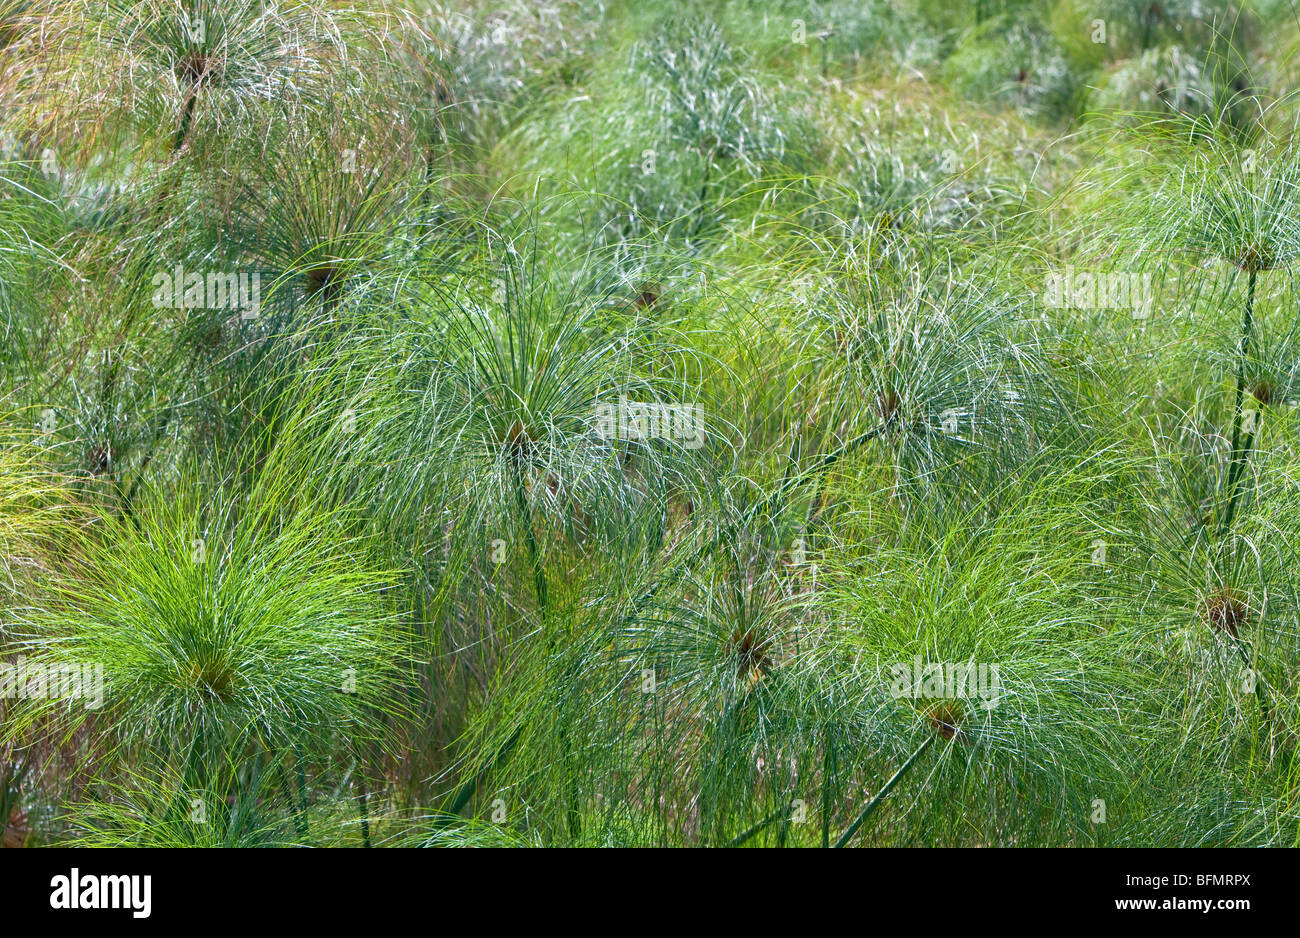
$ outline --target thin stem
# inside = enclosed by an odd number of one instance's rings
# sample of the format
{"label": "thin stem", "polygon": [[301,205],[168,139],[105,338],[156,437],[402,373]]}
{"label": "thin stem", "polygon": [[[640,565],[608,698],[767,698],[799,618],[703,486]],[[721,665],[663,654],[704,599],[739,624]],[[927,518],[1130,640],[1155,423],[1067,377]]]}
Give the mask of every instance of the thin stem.
{"label": "thin stem", "polygon": [[[525,527],[525,538],[534,575],[534,583],[539,610],[544,620],[547,603],[546,581],[525,490],[522,461],[517,459],[514,463],[516,475],[516,500]],[[515,730],[505,744],[498,749],[483,768],[457,790],[446,812],[448,816],[458,815],[475,795],[482,784],[496,767],[506,761],[521,735],[522,727]],[[571,797],[569,821],[572,833],[575,822],[574,812],[576,808]]]}
{"label": "thin stem", "polygon": [[704,224],[706,216],[706,201],[715,157],[712,150],[707,157],[704,176],[698,197],[697,219],[690,236],[690,240],[694,240],[699,234]]}
{"label": "thin stem", "polygon": [[[751,524],[762,514],[767,511],[790,491],[822,473],[840,459],[854,450],[884,433],[892,424],[893,418],[869,430],[822,457],[813,465],[796,474],[787,476],[774,493],[751,509],[745,522]],[[695,562],[716,550],[726,540],[721,533],[713,539],[707,541],[691,554],[680,561],[668,575],[659,579],[653,587],[640,596],[633,606],[638,610],[651,600],[664,585]]]}
{"label": "thin stem", "polygon": [[836,765],[834,744],[829,735],[829,727],[824,727],[822,797],[822,848],[828,848],[830,843],[831,806],[833,781]]}
{"label": "thin stem", "polygon": [[[1236,510],[1240,493],[1239,483],[1245,455],[1244,448],[1240,448],[1246,370],[1253,330],[1253,309],[1258,271],[1252,267],[1249,273],[1247,297],[1243,318],[1234,406],[1234,418],[1232,440],[1232,455],[1228,477],[1229,500],[1220,532],[1221,536],[1229,532]],[[1254,434],[1252,429],[1250,439],[1252,443]]]}
{"label": "thin stem", "polygon": [[788,811],[782,808],[778,808],[766,817],[736,836],[727,843],[726,847],[737,847],[742,845],[758,833],[785,815]]}
{"label": "thin stem", "polygon": [[[581,836],[581,820],[578,802],[578,789],[574,772],[572,748],[567,719],[562,717],[560,723],[561,730],[560,739],[563,756],[563,765],[566,783],[568,804],[567,809],[567,819],[570,838],[575,841]],[[569,680],[572,680],[572,665],[569,667]],[[568,705],[567,700],[563,706]]]}
{"label": "thin stem", "polygon": [[897,783],[934,741],[935,736],[931,735],[926,740],[906,761],[867,804],[862,811],[854,821],[835,843],[835,848],[844,848],[865,822],[877,808]]}
{"label": "thin stem", "polygon": [[282,759],[276,764],[286,799],[292,811],[295,829],[301,839],[308,835],[308,828],[299,803],[295,796],[294,791]]}
{"label": "thin stem", "polygon": [[514,462],[516,481],[516,497],[518,509],[524,525],[525,539],[533,574],[535,591],[539,612],[544,621],[547,604],[547,586],[538,543],[533,526],[532,514],[527,499],[522,461],[517,458]]}
{"label": "thin stem", "polygon": [[357,768],[358,810],[364,848],[372,848],[370,830],[368,803],[368,788],[364,773],[364,764],[358,761]]}
{"label": "thin stem", "polygon": [[[532,513],[527,500],[522,459],[516,457],[514,464],[516,475],[516,495],[519,511],[524,523],[525,537],[534,577],[534,584],[540,616],[545,627],[547,606],[547,584],[540,549],[533,526]],[[567,724],[561,721],[561,744],[568,799],[567,819],[570,836],[575,839],[582,833],[576,785],[572,776],[572,748],[568,733]],[[552,649],[556,638],[552,635]]]}
{"label": "thin stem", "polygon": [[516,729],[505,744],[501,746],[485,766],[471,779],[466,782],[456,793],[446,812],[448,816],[458,815],[475,795],[482,783],[499,763],[503,762],[517,743],[522,731],[522,727]]}
{"label": "thin stem", "polygon": [[764,510],[773,504],[778,503],[791,490],[814,477],[818,477],[839,460],[861,446],[884,433],[892,424],[894,420],[892,416],[887,420],[821,457],[816,463],[796,475],[786,478],[774,493],[760,504],[759,510]]}
{"label": "thin stem", "polygon": [[298,797],[301,810],[303,814],[304,822],[304,828],[306,825],[306,815],[308,804],[307,787],[304,766],[302,761],[301,754],[295,746],[295,765],[298,788]]}
{"label": "thin stem", "polygon": [[172,153],[178,152],[184,144],[188,135],[197,102],[198,90],[194,88],[187,96],[179,125],[173,140]]}

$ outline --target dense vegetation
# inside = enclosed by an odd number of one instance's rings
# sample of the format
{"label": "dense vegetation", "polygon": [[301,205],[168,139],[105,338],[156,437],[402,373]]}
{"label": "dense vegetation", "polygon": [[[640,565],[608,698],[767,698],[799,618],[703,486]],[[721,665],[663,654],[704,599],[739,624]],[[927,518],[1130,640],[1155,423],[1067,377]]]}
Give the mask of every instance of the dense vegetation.
{"label": "dense vegetation", "polygon": [[654,0],[349,4],[313,0],[0,0],[0,821],[7,845],[1294,845],[1300,837],[1300,453],[1300,151],[1295,142],[1300,12],[1287,0]]}

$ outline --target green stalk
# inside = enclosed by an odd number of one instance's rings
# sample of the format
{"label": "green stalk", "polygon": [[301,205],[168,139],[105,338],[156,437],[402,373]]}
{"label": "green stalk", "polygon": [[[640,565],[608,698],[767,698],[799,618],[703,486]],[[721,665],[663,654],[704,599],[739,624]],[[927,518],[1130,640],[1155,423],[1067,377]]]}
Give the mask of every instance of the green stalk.
{"label": "green stalk", "polygon": [[510,738],[497,751],[483,768],[471,779],[458,789],[445,813],[448,816],[459,815],[475,794],[494,768],[506,759],[517,743],[522,731],[522,727],[516,729]]}
{"label": "green stalk", "polygon": [[1249,273],[1247,298],[1243,319],[1234,407],[1234,418],[1232,440],[1232,456],[1228,477],[1229,500],[1220,531],[1221,536],[1226,535],[1230,529],[1238,504],[1240,493],[1239,483],[1245,457],[1245,451],[1253,441],[1253,430],[1245,447],[1240,447],[1246,367],[1253,330],[1253,310],[1258,270],[1253,267]]}
{"label": "green stalk", "polygon": [[358,810],[364,848],[371,848],[370,827],[368,805],[368,789],[364,772],[364,764],[359,757],[356,762],[356,781],[358,792]]}
{"label": "green stalk", "polygon": [[706,216],[706,202],[715,156],[711,151],[707,158],[703,181],[697,198],[698,204],[698,212],[697,219],[690,236],[690,240],[694,240],[699,234],[704,224]]}
{"label": "green stalk", "polygon": [[173,140],[172,153],[178,152],[185,143],[192,121],[197,101],[197,88],[190,92],[186,99],[179,126]]}
{"label": "green stalk", "polygon": [[[517,508],[524,524],[525,540],[534,577],[534,585],[538,608],[544,623],[547,604],[547,586],[540,551],[532,521],[532,516],[527,499],[522,458],[515,458],[513,462]],[[458,789],[447,810],[448,815],[458,815],[475,795],[481,785],[495,768],[507,759],[522,732],[521,728],[515,730],[509,739],[491,758],[481,770]],[[571,832],[576,822],[576,803],[571,794],[569,817]],[[567,752],[568,747],[566,738],[563,745]]]}
{"label": "green stalk", "polygon": [[[885,432],[892,424],[893,418],[869,430],[822,457],[813,465],[794,475],[787,475],[775,492],[751,509],[746,521],[751,523],[783,498],[791,490],[807,482],[810,478],[817,477],[844,456]],[[725,540],[720,534],[712,540],[705,542],[694,552],[677,563],[671,571],[637,599],[633,605],[638,611],[656,595],[661,588],[692,564],[716,550]]]}
{"label": "green stalk", "polygon": [[[572,747],[569,735],[567,720],[561,719],[561,744],[568,799],[567,818],[570,838],[575,841],[581,836],[581,820],[578,802],[578,792],[573,770]],[[570,665],[570,675],[573,670]]]}
{"label": "green stalk", "polygon": [[[516,480],[516,498],[519,511],[524,523],[525,537],[534,578],[534,585],[539,611],[544,628],[547,620],[547,586],[541,554],[526,493],[522,458],[514,458]],[[566,723],[561,722],[561,745],[568,790],[568,802],[567,817],[570,836],[575,839],[582,833],[576,786],[572,777],[572,752]],[[553,648],[555,636],[551,636]]]}
{"label": "green stalk", "polygon": [[893,424],[895,418],[891,417],[883,423],[874,427],[823,456],[810,467],[795,475],[785,479],[775,492],[759,505],[759,511],[765,510],[772,505],[778,503],[791,490],[804,483],[813,477],[818,477],[843,457],[883,433]]}
{"label": "green stalk", "polygon": [[364,848],[372,848],[369,822],[367,789],[364,780],[359,777],[358,785],[359,789],[358,806]]}
{"label": "green stalk", "polygon": [[305,773],[300,751],[295,745],[295,764],[298,787],[298,797],[303,819],[304,831],[307,825],[306,816],[308,806],[307,789]]}
{"label": "green stalk", "polygon": [[785,809],[779,808],[766,817],[736,836],[727,843],[726,847],[737,847],[745,843],[762,830],[781,818],[785,814],[789,812]]}
{"label": "green stalk", "polygon": [[547,604],[547,586],[538,543],[533,527],[532,514],[528,504],[523,471],[522,460],[515,458],[514,463],[516,479],[516,495],[517,505],[524,525],[525,539],[533,574],[535,591],[539,612],[544,622]]}
{"label": "green stalk", "polygon": [[835,843],[835,848],[844,848],[896,784],[933,742],[935,737],[931,734],[906,761],[867,804],[862,811],[848,828]]}
{"label": "green stalk", "polygon": [[659,843],[662,847],[667,845],[668,827],[664,806],[663,789],[663,768],[665,764],[663,739],[664,735],[663,710],[657,688],[652,698],[652,705],[655,716],[654,799],[654,809],[657,822]]}
{"label": "green stalk", "polygon": [[308,833],[306,821],[302,814],[287,772],[282,760],[277,762],[277,768],[286,799],[293,815],[295,830],[300,838],[305,838]]}
{"label": "green stalk", "polygon": [[[844,456],[885,432],[892,424],[892,418],[820,458],[814,465],[794,475],[787,475],[782,483],[774,493],[751,509],[746,520],[751,523],[789,492],[825,470]],[[695,562],[707,556],[719,547],[724,541],[724,535],[720,534],[702,544],[693,552],[676,563],[673,568],[633,602],[633,612],[629,614],[629,618],[638,614],[645,604],[651,601],[665,585],[687,569]]]}
{"label": "green stalk", "polygon": [[829,728],[824,725],[822,797],[822,847],[827,849],[830,845],[831,806],[833,781],[836,767],[834,744],[830,737]]}

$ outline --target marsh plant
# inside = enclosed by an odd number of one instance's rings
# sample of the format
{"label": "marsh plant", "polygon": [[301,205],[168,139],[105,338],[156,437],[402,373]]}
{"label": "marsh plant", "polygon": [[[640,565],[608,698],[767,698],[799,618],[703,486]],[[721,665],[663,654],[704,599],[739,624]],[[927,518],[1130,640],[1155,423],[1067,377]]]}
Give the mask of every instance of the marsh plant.
{"label": "marsh plant", "polygon": [[1300,27],[1283,3],[999,1],[973,3],[587,2],[429,4],[171,0],[107,3],[0,2],[0,826],[6,846],[550,846],[1296,845],[1297,807],[1300,415],[1300,161],[1291,80]]}

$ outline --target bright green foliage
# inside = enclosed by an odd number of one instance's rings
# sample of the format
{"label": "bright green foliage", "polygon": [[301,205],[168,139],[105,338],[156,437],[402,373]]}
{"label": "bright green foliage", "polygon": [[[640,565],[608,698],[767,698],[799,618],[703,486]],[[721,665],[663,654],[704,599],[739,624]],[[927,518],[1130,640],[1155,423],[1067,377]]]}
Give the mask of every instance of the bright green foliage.
{"label": "bright green foliage", "polygon": [[465,846],[1294,845],[1300,837],[1298,512],[1300,159],[1294,144],[1300,22],[1286,2],[1013,0],[410,3],[0,0],[0,802],[29,843],[168,846]]}

